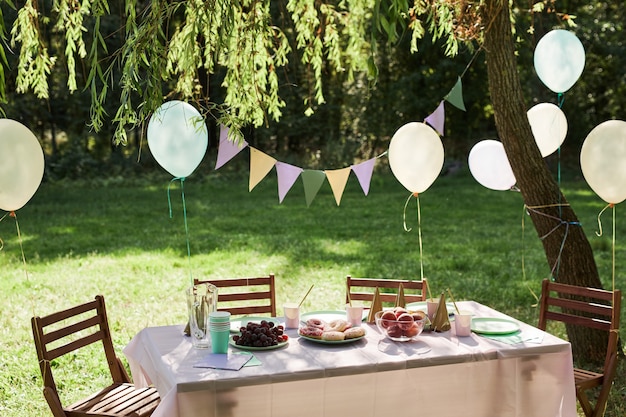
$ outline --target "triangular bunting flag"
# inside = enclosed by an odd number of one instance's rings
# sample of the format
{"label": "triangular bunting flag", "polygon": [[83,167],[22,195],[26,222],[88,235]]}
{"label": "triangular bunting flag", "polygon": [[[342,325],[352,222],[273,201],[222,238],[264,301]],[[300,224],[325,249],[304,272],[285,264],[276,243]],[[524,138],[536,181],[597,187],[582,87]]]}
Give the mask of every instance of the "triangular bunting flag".
{"label": "triangular bunting flag", "polygon": [[403,284],[401,283],[400,283],[395,303],[395,307],[399,307],[406,308],[406,302],[405,297]]}
{"label": "triangular bunting flag", "polygon": [[339,206],[351,169],[350,167],[334,170],[328,170],[324,171],[327,177],[333,192],[337,205]]}
{"label": "triangular bunting flag", "polygon": [[230,160],[242,150],[249,145],[244,139],[242,143],[237,143],[228,140],[228,134],[229,128],[223,125],[220,125],[220,138],[218,148],[218,154],[216,163],[215,170],[219,169],[221,167]]}
{"label": "triangular bunting flag", "polygon": [[302,173],[303,169],[289,164],[278,161],[276,163],[276,167],[278,182],[279,203],[283,203],[282,202],[285,196],[297,179],[300,174]]}
{"label": "triangular bunting flag", "polygon": [[276,163],[276,159],[275,159],[253,147],[249,147],[250,149],[250,167],[249,190],[250,191],[267,175]]}
{"label": "triangular bunting flag", "polygon": [[309,207],[322,185],[326,177],[325,173],[323,171],[315,170],[304,170],[301,175],[304,187],[305,198],[307,207]]}
{"label": "triangular bunting flag", "polygon": [[463,100],[461,79],[459,76],[455,85],[449,93],[443,98],[448,102],[461,110],[466,111]]}
{"label": "triangular bunting flag", "polygon": [[369,323],[375,323],[375,316],[376,312],[381,311],[383,310],[382,303],[380,296],[380,292],[378,287],[376,287],[372,302],[368,316],[367,321]]}
{"label": "triangular bunting flag", "polygon": [[371,159],[363,162],[356,165],[352,165],[351,168],[357,177],[365,195],[367,196],[368,194],[372,176],[375,162],[376,158]]}
{"label": "triangular bunting flag", "polygon": [[444,101],[442,100],[435,111],[427,117],[426,116],[425,122],[429,124],[432,127],[442,136],[444,135],[444,128],[445,116]]}

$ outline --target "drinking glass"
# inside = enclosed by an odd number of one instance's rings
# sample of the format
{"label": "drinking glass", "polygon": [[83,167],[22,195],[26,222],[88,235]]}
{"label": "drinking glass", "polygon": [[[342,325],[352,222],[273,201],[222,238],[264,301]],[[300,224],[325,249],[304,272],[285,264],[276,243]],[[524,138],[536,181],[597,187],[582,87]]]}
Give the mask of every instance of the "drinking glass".
{"label": "drinking glass", "polygon": [[191,286],[187,290],[187,302],[189,317],[190,334],[193,346],[199,349],[207,349],[210,345],[209,324],[209,314],[217,309],[218,288],[208,282]]}

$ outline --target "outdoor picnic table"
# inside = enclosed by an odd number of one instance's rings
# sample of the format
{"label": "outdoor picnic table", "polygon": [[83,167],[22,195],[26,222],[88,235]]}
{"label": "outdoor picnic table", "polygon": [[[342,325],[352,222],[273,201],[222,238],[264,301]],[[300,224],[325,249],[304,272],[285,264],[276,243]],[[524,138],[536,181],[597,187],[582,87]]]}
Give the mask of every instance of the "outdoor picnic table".
{"label": "outdoor picnic table", "polygon": [[317,343],[298,337],[297,330],[288,330],[289,344],[278,349],[247,352],[230,345],[228,355],[254,355],[239,371],[196,367],[205,360],[210,350],[194,349],[188,337],[183,336],[183,325],[149,327],[140,331],[124,349],[135,383],[139,385],[155,385],[163,399],[153,417],[286,416],[312,417],[333,416],[397,416],[506,417],[576,417],[576,401],[572,368],[571,347],[569,343],[479,303],[471,301],[459,301],[459,308],[471,311],[475,318],[497,318],[516,323],[520,330],[513,334],[472,334],[467,337],[457,337],[453,328],[445,332],[424,332],[413,342],[393,342],[380,333],[375,325],[363,323],[368,333],[365,337],[352,343],[334,344]]}

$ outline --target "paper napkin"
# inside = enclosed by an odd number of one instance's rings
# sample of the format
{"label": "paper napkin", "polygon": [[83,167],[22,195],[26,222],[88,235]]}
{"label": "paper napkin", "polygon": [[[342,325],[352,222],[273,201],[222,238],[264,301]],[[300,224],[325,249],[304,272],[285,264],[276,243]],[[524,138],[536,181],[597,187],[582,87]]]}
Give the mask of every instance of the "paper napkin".
{"label": "paper napkin", "polygon": [[207,368],[229,370],[240,370],[246,363],[252,359],[253,355],[227,354],[220,354],[210,353],[200,361],[193,365],[193,367],[200,368]]}

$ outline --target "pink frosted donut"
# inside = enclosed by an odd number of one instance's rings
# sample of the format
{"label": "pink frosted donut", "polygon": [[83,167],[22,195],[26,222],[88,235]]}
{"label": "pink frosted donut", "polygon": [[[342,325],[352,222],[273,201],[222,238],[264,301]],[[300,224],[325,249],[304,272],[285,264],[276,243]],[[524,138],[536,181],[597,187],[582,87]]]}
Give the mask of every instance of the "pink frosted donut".
{"label": "pink frosted donut", "polygon": [[308,326],[304,326],[299,328],[299,335],[306,337],[317,339],[322,339],[323,329],[318,327]]}
{"label": "pink frosted donut", "polygon": [[312,327],[322,329],[326,326],[326,323],[323,321],[319,319],[315,318],[311,318],[306,321],[306,325],[309,327]]}

